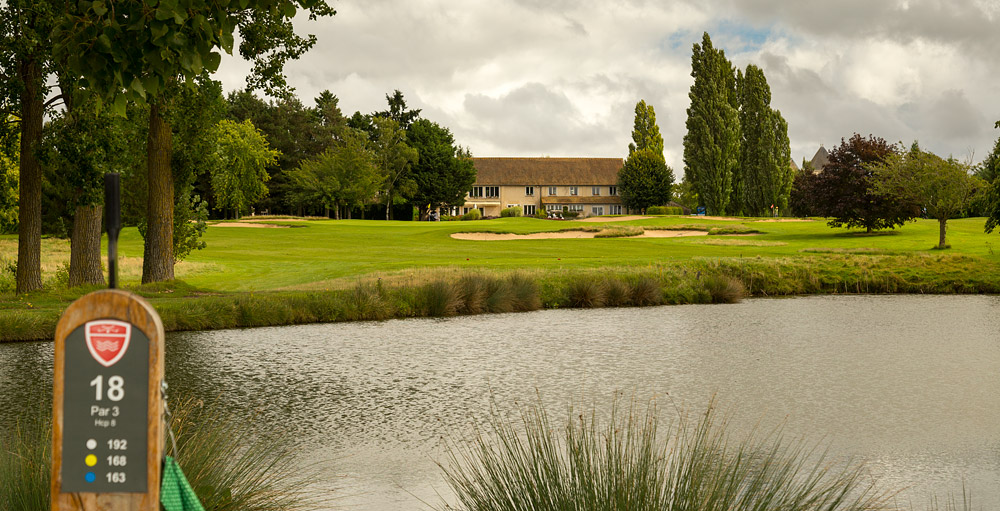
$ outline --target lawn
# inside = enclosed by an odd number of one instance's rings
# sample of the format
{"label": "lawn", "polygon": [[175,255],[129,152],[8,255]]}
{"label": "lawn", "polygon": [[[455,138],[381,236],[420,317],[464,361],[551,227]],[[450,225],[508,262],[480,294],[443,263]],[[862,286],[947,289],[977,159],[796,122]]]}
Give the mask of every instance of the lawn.
{"label": "lawn", "polygon": [[[984,234],[982,217],[949,221],[949,250],[931,250],[937,243],[938,225],[935,220],[917,220],[895,230],[868,235],[861,231],[829,227],[823,220],[776,222],[759,219],[718,220],[695,217],[664,216],[614,223],[655,229],[689,227],[705,230],[715,227],[741,227],[761,231],[753,236],[699,236],[668,238],[623,238],[474,241],[452,239],[451,234],[461,232],[529,233],[601,227],[600,223],[513,218],[459,222],[396,222],[353,220],[267,221],[282,228],[263,228],[210,226],[204,237],[208,248],[193,253],[175,267],[178,283],[137,288],[141,270],[142,240],[135,228],[123,229],[119,245],[121,281],[157,303],[167,304],[207,296],[344,290],[375,279],[394,285],[420,285],[432,280],[485,271],[499,275],[518,270],[541,282],[551,278],[572,279],[574,275],[626,274],[654,269],[659,272],[715,269],[741,277],[752,296],[810,292],[922,292],[996,292],[1000,287],[1000,258],[993,249],[1000,237]],[[66,289],[62,286],[69,257],[68,240],[43,239],[42,266],[46,290],[19,297],[12,293],[13,263],[16,259],[16,235],[0,236],[0,316],[11,311],[38,311],[51,320],[73,299],[94,288]],[[812,284],[789,284],[793,275]]]}

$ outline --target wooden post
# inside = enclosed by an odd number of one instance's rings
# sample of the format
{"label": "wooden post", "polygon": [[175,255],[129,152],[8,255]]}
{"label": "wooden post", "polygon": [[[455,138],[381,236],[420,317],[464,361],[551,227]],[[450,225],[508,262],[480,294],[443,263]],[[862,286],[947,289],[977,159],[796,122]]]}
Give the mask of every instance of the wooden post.
{"label": "wooden post", "polygon": [[57,326],[55,337],[51,498],[52,511],[158,511],[164,434],[161,388],[164,372],[164,328],[155,310],[142,298],[121,290],[99,290],[82,297],[66,308]]}

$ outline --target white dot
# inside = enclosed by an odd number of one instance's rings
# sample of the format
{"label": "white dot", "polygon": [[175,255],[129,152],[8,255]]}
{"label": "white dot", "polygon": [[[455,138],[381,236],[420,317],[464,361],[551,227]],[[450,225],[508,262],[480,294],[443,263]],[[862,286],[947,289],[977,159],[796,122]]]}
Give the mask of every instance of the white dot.
{"label": "white dot", "polygon": [[97,441],[93,439],[89,439],[86,443],[87,448],[91,450],[95,449],[97,445]]}

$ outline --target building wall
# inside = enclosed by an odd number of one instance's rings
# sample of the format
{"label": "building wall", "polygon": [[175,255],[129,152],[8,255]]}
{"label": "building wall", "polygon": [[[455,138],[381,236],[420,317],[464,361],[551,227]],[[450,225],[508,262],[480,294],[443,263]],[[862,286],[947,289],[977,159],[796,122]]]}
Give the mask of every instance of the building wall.
{"label": "building wall", "polygon": [[[466,203],[458,213],[463,213],[472,208],[480,208],[484,216],[494,217],[499,216],[502,209],[513,206],[520,206],[526,215],[531,214],[524,206],[533,206],[536,210],[545,209],[546,204],[557,208],[561,211],[563,205],[575,210],[581,207],[580,216],[591,216],[595,214],[619,214],[625,212],[613,208],[621,204],[617,195],[611,195],[610,187],[606,185],[597,187],[600,194],[594,195],[594,185],[577,185],[577,195],[572,195],[570,186],[553,186],[555,193],[551,194],[550,186],[545,185],[499,185],[499,197],[473,197],[467,193]],[[487,186],[497,186],[477,183],[474,188],[483,187],[484,195]],[[527,195],[526,187],[532,187],[533,195]],[[594,206],[604,209],[594,212]]]}

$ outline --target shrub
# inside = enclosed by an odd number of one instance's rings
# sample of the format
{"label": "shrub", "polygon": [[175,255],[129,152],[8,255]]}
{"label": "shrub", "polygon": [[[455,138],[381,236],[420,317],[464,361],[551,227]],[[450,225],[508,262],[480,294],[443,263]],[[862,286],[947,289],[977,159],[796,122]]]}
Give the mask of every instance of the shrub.
{"label": "shrub", "polygon": [[511,207],[501,210],[500,217],[522,217],[522,209],[519,205],[515,207]]}
{"label": "shrub", "polygon": [[574,307],[591,308],[604,306],[606,289],[603,281],[585,277],[578,278],[570,282],[567,293],[570,305]]}
{"label": "shrub", "polygon": [[652,206],[646,209],[646,215],[683,215],[683,208],[674,206]]}
{"label": "shrub", "polygon": [[534,215],[535,218],[544,219],[548,218],[548,214],[544,208],[538,207]]}
{"label": "shrub", "polygon": [[469,212],[462,215],[460,219],[464,221],[467,220],[478,220],[482,218],[482,216],[479,209],[473,208]]}
{"label": "shrub", "polygon": [[513,312],[514,293],[510,281],[506,279],[494,278],[486,280],[485,293],[484,308],[487,312],[498,313]]}
{"label": "shrub", "polygon": [[572,211],[564,211],[562,214],[563,218],[568,219],[572,219],[577,218],[580,214],[580,212]]}
{"label": "shrub", "polygon": [[571,410],[563,427],[553,425],[541,404],[523,407],[511,418],[493,402],[487,428],[466,445],[449,449],[449,463],[443,467],[446,482],[452,487],[459,503],[455,509],[468,511],[633,510],[721,510],[744,511],[768,509],[792,511],[859,511],[885,509],[890,495],[877,490],[860,465],[850,465],[837,469],[800,442],[788,446],[778,434],[732,439],[726,432],[726,421],[717,422],[712,405],[692,424],[683,414],[678,426],[661,433],[655,404],[641,411],[634,402],[626,409],[614,401],[608,421],[598,421],[596,412],[575,413]]}
{"label": "shrub", "polygon": [[710,295],[713,303],[739,303],[745,295],[745,287],[740,279],[727,275],[708,275],[703,280],[704,287]]}

